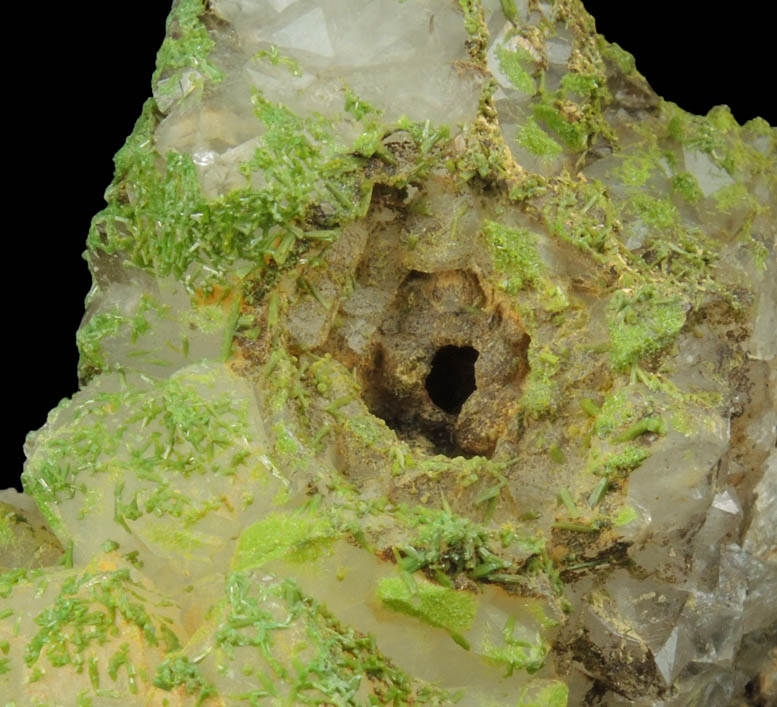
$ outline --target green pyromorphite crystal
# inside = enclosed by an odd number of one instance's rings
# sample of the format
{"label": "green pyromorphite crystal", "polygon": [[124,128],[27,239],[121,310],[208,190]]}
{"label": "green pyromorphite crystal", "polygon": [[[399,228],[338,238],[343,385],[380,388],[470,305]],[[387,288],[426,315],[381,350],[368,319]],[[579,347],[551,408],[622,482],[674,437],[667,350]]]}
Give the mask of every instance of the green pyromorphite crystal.
{"label": "green pyromorphite crystal", "polygon": [[388,577],[380,581],[378,588],[378,595],[383,604],[392,609],[413,616],[430,625],[447,629],[453,636],[458,636],[470,628],[476,613],[476,601],[473,596],[422,580],[417,580],[408,575],[408,580],[397,577]]}
{"label": "green pyromorphite crystal", "polygon": [[774,597],[775,402],[765,394],[775,382],[777,133],[762,119],[739,126],[725,106],[696,117],[654,95],[629,53],[601,38],[579,0],[423,1],[177,0],[140,120],[115,159],[116,174],[88,235],[88,260],[95,281],[78,337],[80,389],[28,440],[23,496],[4,494],[0,508],[0,690],[10,704],[285,704],[580,705],[588,692],[616,701],[713,701],[708,686],[744,701],[744,685],[768,686],[760,646],[773,641]]}

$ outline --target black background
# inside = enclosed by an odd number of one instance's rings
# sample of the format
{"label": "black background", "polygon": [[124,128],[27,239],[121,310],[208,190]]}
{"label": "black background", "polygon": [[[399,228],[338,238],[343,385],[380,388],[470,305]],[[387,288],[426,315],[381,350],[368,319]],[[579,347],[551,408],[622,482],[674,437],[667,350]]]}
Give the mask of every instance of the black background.
{"label": "black background", "polygon": [[[4,164],[10,198],[5,204],[4,242],[11,247],[5,254],[5,375],[10,384],[3,417],[9,422],[0,488],[17,483],[24,459],[22,447],[27,432],[44,424],[48,410],[77,389],[75,335],[90,282],[86,265],[81,257],[91,217],[104,206],[102,196],[113,175],[112,158],[132,129],[144,100],[149,96],[156,51],[163,38],[169,0],[134,0],[130,3],[50,3],[53,7],[22,9],[6,25]],[[776,125],[772,27],[760,15],[767,3],[743,3],[727,13],[709,10],[711,3],[696,0],[672,3],[590,0],[585,5],[596,18],[598,31],[636,56],[638,68],[658,94],[692,112],[703,114],[716,104],[728,104],[740,124],[758,115]]]}

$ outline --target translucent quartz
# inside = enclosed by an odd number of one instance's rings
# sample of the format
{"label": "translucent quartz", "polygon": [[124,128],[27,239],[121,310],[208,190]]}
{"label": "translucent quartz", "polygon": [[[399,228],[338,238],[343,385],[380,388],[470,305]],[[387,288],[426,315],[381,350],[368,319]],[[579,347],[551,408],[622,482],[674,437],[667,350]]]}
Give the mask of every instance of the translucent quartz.
{"label": "translucent quartz", "polygon": [[89,232],[87,258],[95,281],[78,335],[80,388],[26,441],[25,494],[0,493],[0,693],[12,704],[258,704],[659,705],[775,703],[777,678],[777,451],[777,133],[761,119],[739,126],[724,106],[698,118],[656,96],[628,53],[599,36],[579,0],[209,0],[177,0],[141,120],[116,159],[116,177]]}

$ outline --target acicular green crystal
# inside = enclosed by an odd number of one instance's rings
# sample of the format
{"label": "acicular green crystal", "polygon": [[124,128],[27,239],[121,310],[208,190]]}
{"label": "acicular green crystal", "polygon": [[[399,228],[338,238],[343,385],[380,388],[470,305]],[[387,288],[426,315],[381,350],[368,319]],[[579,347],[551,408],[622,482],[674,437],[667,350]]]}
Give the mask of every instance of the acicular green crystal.
{"label": "acicular green crystal", "polygon": [[10,704],[278,704],[583,705],[589,692],[608,704],[725,704],[757,689],[766,705],[775,670],[764,647],[777,645],[775,560],[777,327],[777,131],[761,119],[739,126],[725,106],[696,117],[654,95],[629,53],[600,36],[579,0],[424,1],[177,0],[171,13],[149,100],[116,161],[116,174],[89,232],[87,258],[95,282],[78,335],[80,388],[28,439],[23,495],[3,492],[0,513],[0,689]]}

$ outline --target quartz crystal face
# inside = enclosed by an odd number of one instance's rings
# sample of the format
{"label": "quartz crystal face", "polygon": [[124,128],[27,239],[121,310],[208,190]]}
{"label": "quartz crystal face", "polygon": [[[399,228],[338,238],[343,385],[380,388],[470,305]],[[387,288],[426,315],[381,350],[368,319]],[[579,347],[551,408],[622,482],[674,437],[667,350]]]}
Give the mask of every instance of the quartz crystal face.
{"label": "quartz crystal face", "polygon": [[777,357],[777,131],[760,118],[739,126],[725,106],[696,117],[655,94],[626,51],[602,38],[579,0],[178,0],[173,6],[148,102],[116,160],[115,178],[89,231],[87,258],[94,282],[78,334],[80,389],[27,438],[23,493],[0,493],[0,691],[9,705],[567,705],[765,705],[777,702]]}

